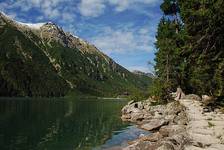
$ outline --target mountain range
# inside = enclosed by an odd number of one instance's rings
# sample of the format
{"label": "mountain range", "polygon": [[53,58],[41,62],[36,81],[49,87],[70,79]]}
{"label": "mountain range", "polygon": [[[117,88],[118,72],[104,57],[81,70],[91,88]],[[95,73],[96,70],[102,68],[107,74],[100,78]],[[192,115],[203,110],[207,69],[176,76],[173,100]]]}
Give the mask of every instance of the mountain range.
{"label": "mountain range", "polygon": [[51,97],[64,96],[72,92],[100,96],[116,96],[125,93],[141,92],[146,90],[151,83],[151,78],[144,74],[140,74],[132,73],[114,61],[93,45],[84,40],[65,31],[54,23],[50,22],[46,23],[28,24],[17,22],[0,11],[0,96],[19,96],[42,97]]}

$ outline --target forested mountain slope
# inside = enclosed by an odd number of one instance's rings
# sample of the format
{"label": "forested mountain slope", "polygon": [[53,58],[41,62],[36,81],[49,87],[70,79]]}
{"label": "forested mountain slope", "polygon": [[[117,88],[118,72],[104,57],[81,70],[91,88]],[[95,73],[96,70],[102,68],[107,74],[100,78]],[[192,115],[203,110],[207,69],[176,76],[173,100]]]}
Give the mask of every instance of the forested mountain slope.
{"label": "forested mountain slope", "polygon": [[70,91],[77,91],[86,94],[101,96],[115,96],[125,93],[140,92],[141,90],[145,90],[151,82],[151,79],[145,76],[133,74],[115,62],[110,58],[101,52],[93,45],[69,33],[64,32],[60,27],[53,23],[31,24],[26,24],[17,22],[11,19],[2,13],[0,13],[0,96],[64,96]]}

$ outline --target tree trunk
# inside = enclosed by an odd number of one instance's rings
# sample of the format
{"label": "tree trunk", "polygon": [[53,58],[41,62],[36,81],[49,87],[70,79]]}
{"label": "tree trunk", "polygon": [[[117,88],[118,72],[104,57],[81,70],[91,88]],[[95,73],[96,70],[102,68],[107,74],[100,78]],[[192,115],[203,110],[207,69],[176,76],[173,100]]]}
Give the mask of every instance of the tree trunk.
{"label": "tree trunk", "polygon": [[180,87],[178,87],[176,92],[176,96],[175,100],[179,100],[184,98],[185,96],[185,94]]}
{"label": "tree trunk", "polygon": [[169,55],[167,53],[166,64],[166,78],[168,84],[169,81]]}

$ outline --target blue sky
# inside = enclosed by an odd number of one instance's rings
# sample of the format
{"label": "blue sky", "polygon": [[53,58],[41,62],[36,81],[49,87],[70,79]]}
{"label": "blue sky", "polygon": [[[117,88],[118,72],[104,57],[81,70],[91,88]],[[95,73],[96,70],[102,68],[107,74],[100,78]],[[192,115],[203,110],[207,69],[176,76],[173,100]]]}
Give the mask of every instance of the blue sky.
{"label": "blue sky", "polygon": [[82,38],[91,43],[96,45],[100,50],[108,55],[118,63],[130,70],[140,70],[146,72],[153,70],[147,64],[148,61],[153,61],[154,57],[155,49],[154,45],[157,26],[162,14],[159,8],[161,0],[0,0],[0,10],[15,19],[21,22],[33,23],[46,22],[50,21],[55,23],[62,27],[66,31],[68,31]]}

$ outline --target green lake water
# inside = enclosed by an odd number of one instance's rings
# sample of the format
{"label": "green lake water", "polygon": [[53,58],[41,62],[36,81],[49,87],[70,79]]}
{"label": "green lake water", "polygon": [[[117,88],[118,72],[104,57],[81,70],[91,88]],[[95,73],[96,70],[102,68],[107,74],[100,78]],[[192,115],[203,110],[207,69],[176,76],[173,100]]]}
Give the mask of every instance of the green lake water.
{"label": "green lake water", "polygon": [[139,136],[141,134],[147,134],[146,132],[136,128],[136,127],[121,121],[120,116],[120,109],[128,102],[124,100],[113,100],[75,99],[71,100],[61,99],[30,99],[18,98],[14,99],[10,98],[0,98],[0,150],[77,150],[97,150],[106,149],[112,147],[125,145],[127,141],[132,140]]}

